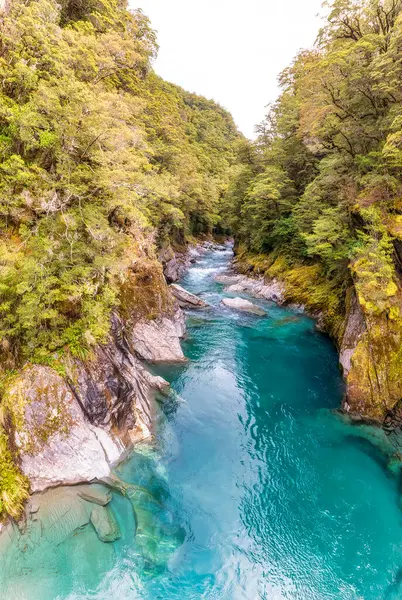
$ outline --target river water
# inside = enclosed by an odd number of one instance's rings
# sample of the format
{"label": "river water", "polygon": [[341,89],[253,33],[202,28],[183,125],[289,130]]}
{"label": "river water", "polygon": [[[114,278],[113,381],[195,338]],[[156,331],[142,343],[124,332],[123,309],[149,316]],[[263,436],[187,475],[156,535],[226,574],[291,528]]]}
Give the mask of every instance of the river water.
{"label": "river water", "polygon": [[[112,544],[100,543],[90,524],[60,543],[43,534],[35,543],[4,550],[0,561],[0,597],[9,600],[80,600],[84,599],[205,600],[345,599],[386,600],[402,598],[402,521],[399,476],[387,469],[387,457],[376,446],[385,442],[379,433],[343,423],[333,410],[340,405],[343,389],[335,349],[327,337],[316,331],[312,320],[296,311],[261,300],[254,301],[267,310],[266,318],[238,313],[219,305],[223,296],[229,296],[213,278],[228,267],[232,254],[230,249],[210,252],[191,267],[181,284],[211,304],[211,309],[188,313],[188,336],[182,347],[190,362],[178,367],[165,367],[157,371],[172,383],[172,395],[159,406],[156,419],[156,448],[142,447],[117,470],[122,479],[147,489],[159,502],[158,516],[148,520],[141,546],[129,500],[115,493],[111,504],[122,531],[122,539]],[[146,513],[139,508],[136,516],[139,523]]]}

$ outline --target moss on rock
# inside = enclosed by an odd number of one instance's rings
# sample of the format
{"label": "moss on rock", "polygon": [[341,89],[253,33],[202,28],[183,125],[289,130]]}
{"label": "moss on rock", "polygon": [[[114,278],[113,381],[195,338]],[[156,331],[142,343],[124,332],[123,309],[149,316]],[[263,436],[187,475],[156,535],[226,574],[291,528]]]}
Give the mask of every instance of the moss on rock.
{"label": "moss on rock", "polygon": [[172,313],[174,304],[173,299],[168,289],[163,273],[161,265],[158,261],[150,259],[144,259],[136,261],[132,268],[128,271],[124,280],[120,285],[119,302],[119,312],[124,321],[130,325],[142,319],[146,319],[151,320],[159,317],[161,314]]}
{"label": "moss on rock", "polygon": [[4,427],[0,425],[0,521],[8,515],[16,519],[20,517],[22,513],[25,501],[28,497],[29,493],[29,481],[20,471],[10,447],[10,439]]}
{"label": "moss on rock", "polygon": [[[241,271],[261,274],[268,279],[277,279],[284,284],[286,301],[303,305],[310,314],[320,317],[320,322],[336,342],[341,354],[346,350],[348,367],[343,369],[347,387],[345,408],[352,413],[357,414],[363,418],[381,423],[402,397],[402,316],[400,310],[402,303],[402,291],[392,263],[385,260],[378,266],[378,253],[367,252],[350,265],[354,281],[348,276],[343,280],[331,280],[326,276],[320,264],[295,263],[281,255],[252,255],[240,247],[237,262]],[[345,340],[345,332],[350,315],[355,310],[359,310],[360,316],[356,323],[359,330],[354,333],[353,340]],[[354,296],[357,307],[351,302]]]}

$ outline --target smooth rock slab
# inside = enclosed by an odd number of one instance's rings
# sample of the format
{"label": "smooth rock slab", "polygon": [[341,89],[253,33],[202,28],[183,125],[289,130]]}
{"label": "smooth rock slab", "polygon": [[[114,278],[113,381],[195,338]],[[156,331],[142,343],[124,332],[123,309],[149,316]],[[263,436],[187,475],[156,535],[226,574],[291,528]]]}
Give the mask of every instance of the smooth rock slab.
{"label": "smooth rock slab", "polygon": [[244,285],[244,284],[238,283],[240,284],[235,284],[231,285],[226,288],[225,287],[225,292],[234,293],[239,293],[247,291],[247,286]]}
{"label": "smooth rock slab", "polygon": [[112,497],[112,492],[104,487],[96,484],[89,486],[79,486],[78,496],[84,500],[88,502],[102,506],[106,505],[111,501]]}
{"label": "smooth rock slab", "polygon": [[[14,440],[19,452],[21,470],[30,479],[31,492],[42,491],[48,487],[66,484],[74,484],[103,478],[110,473],[110,466],[105,456],[105,451],[96,434],[98,428],[91,426],[84,414],[80,405],[65,380],[49,367],[35,365],[22,370],[7,392],[6,402],[14,412],[18,424]],[[110,446],[115,444],[105,431],[104,436],[109,438]]]}
{"label": "smooth rock slab", "polygon": [[244,279],[244,276],[240,275],[232,274],[228,275],[219,275],[215,276],[214,281],[226,285],[231,285],[239,283],[240,281]]}
{"label": "smooth rock slab", "polygon": [[226,298],[222,300],[222,304],[230,308],[237,310],[254,314],[261,316],[266,316],[266,311],[260,307],[254,304],[247,300],[237,297],[239,298]]}
{"label": "smooth rock slab", "polygon": [[203,308],[209,306],[204,301],[194,294],[190,293],[182,287],[176,284],[172,284],[170,287],[171,292],[178,302],[181,308]]}
{"label": "smooth rock slab", "polygon": [[95,530],[100,541],[107,543],[115,541],[121,537],[121,532],[113,514],[109,508],[102,506],[96,506],[91,510],[90,520]]}

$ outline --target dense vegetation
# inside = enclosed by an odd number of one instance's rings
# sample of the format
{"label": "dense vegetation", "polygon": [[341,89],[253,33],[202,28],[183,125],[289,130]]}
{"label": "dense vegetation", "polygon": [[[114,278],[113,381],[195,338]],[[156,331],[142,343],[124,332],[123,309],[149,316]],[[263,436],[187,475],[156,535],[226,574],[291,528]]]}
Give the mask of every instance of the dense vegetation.
{"label": "dense vegetation", "polygon": [[[12,0],[6,13],[0,16],[0,391],[27,361],[49,364],[63,371],[63,356],[67,354],[80,358],[88,356],[94,344],[106,340],[113,308],[125,312],[127,301],[147,309],[146,293],[155,279],[154,296],[160,296],[161,279],[157,253],[170,245],[182,245],[193,236],[210,233],[219,223],[218,204],[227,187],[235,163],[240,137],[230,115],[216,104],[163,81],[152,71],[151,62],[157,51],[155,35],[142,11],[128,11],[124,0]],[[18,516],[29,485],[14,463],[10,432],[13,425],[3,403],[0,407],[0,512]]]}
{"label": "dense vegetation", "polygon": [[[281,77],[282,94],[258,129],[257,142],[250,144],[239,135],[230,115],[216,104],[161,80],[151,68],[157,49],[155,35],[142,11],[130,11],[118,0],[15,0],[0,20],[0,383],[2,387],[27,360],[60,367],[64,353],[84,359],[95,344],[107,338],[111,311],[117,307],[123,316],[127,301],[146,308],[150,272],[160,269],[156,257],[169,246],[181,246],[192,237],[232,228],[241,265],[285,282],[287,299],[300,302],[323,316],[323,323],[341,346],[347,322],[357,302],[365,326],[356,342],[348,378],[349,403],[355,411],[378,421],[402,399],[402,84],[402,0],[335,0],[327,6],[328,16],[313,50],[301,52]],[[0,511],[18,516],[29,485],[17,469],[6,431],[13,426],[5,409],[0,406]]]}
{"label": "dense vegetation", "polygon": [[341,342],[352,299],[356,293],[367,330],[353,357],[354,368],[349,376],[349,390],[354,387],[359,402],[354,405],[364,414],[364,395],[375,406],[366,412],[377,419],[401,397],[402,363],[402,328],[400,275],[402,267],[402,0],[335,0],[326,4],[328,16],[313,50],[300,52],[292,64],[280,77],[282,93],[259,128],[257,142],[250,148],[226,196],[225,211],[240,243],[239,254],[257,269],[285,281],[288,298],[301,302],[313,310],[322,311],[327,329]]}
{"label": "dense vegetation", "polygon": [[141,256],[153,257],[155,246],[184,242],[189,236],[210,232],[219,221],[217,203],[224,192],[236,154],[235,147],[239,136],[229,114],[212,102],[163,81],[152,70],[150,62],[157,49],[154,34],[146,17],[140,11],[130,12],[119,0],[87,0],[58,3],[54,0],[16,1],[1,22],[0,68],[0,335],[3,365],[13,366],[26,359],[44,361],[52,353],[66,349],[79,355],[107,334],[110,309],[119,303],[119,290],[128,268]]}

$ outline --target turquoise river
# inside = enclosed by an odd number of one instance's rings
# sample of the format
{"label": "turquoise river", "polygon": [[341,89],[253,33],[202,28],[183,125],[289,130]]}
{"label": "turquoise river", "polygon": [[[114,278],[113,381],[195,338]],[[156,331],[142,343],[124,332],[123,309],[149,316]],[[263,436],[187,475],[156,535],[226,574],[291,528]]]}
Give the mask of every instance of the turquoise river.
{"label": "turquoise river", "polygon": [[[327,337],[315,330],[315,322],[294,309],[280,307],[262,300],[253,300],[267,310],[266,318],[234,312],[220,305],[225,288],[213,278],[228,269],[232,255],[230,247],[223,251],[210,251],[191,267],[181,284],[207,301],[212,308],[187,314],[188,335],[183,345],[188,364],[157,369],[172,385],[172,393],[158,405],[155,418],[155,446],[143,445],[117,469],[120,478],[145,490],[130,500],[114,491],[111,505],[123,535],[115,543],[101,543],[89,523],[65,539],[42,525],[29,536],[20,536],[18,543],[0,545],[0,598],[6,600],[202,600],[271,600],[282,599],[319,600],[394,600],[402,597],[402,524],[400,475],[388,468],[387,446],[381,432],[345,423],[335,410],[340,406],[343,390],[335,349]],[[135,536],[135,513],[140,533]]]}

